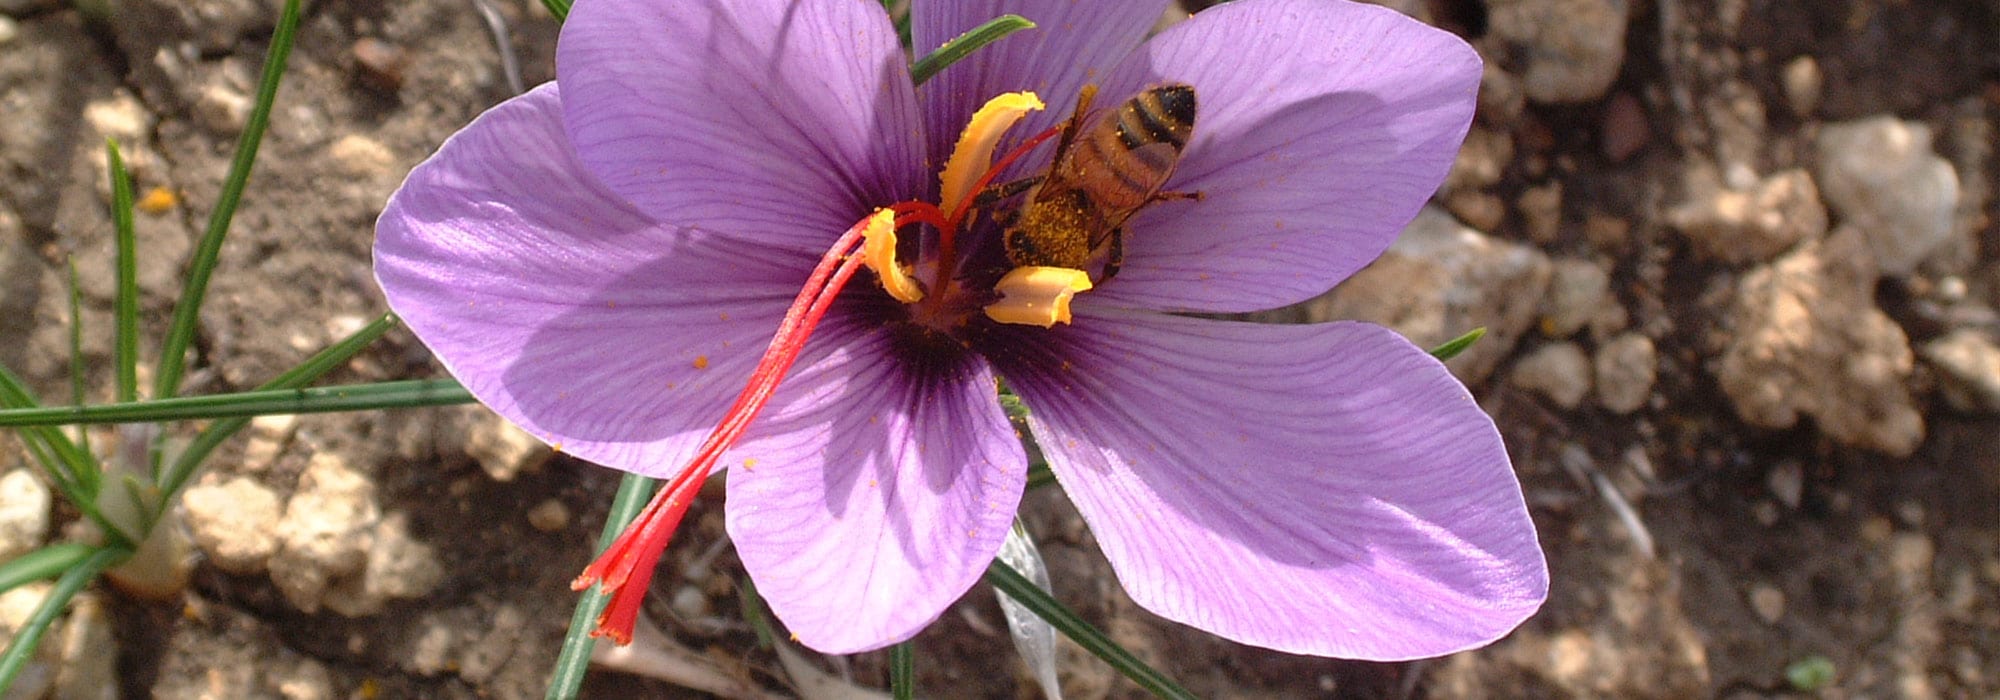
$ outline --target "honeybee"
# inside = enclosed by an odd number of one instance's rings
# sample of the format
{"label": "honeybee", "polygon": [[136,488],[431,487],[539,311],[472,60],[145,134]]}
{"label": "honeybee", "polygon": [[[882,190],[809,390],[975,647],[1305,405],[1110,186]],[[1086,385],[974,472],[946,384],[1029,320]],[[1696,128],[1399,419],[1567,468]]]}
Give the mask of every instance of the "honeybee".
{"label": "honeybee", "polygon": [[1123,261],[1123,226],[1139,210],[1152,202],[1167,199],[1199,199],[1199,193],[1161,192],[1180,159],[1196,120],[1196,96],[1190,84],[1170,83],[1146,89],[1108,113],[1089,115],[1096,86],[1086,86],[1080,93],[1075,110],[1062,130],[1051,166],[1046,175],[997,186],[994,195],[1012,196],[1005,190],[1026,191],[1025,204],[1004,225],[1003,240],[1008,262],[1017,267],[1040,266],[1082,270],[1101,255],[1106,259],[1099,283],[1115,275]]}

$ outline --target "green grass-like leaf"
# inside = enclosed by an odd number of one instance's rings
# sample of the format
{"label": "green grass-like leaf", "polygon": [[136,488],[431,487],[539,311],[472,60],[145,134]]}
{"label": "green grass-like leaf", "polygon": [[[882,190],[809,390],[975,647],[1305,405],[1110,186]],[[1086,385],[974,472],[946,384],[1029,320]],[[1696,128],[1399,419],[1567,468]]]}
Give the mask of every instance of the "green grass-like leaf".
{"label": "green grass-like leaf", "polygon": [[1444,343],[1428,351],[1432,356],[1441,361],[1450,360],[1469,348],[1486,334],[1487,329],[1483,327],[1478,327],[1467,333]]}
{"label": "green grass-like leaf", "polygon": [[571,0],[542,0],[542,4],[555,18],[560,23],[566,20],[566,17],[572,5]]}
{"label": "green grass-like leaf", "polygon": [[[596,639],[589,634],[610,597],[598,586],[592,586],[583,593],[574,612],[554,669],[545,697],[549,700],[569,700],[576,697],[587,669]],[[600,553],[610,546],[620,533],[637,515],[651,496],[656,483],[654,479],[628,474],[621,482],[594,551]]]}
{"label": "green grass-like leaf", "polygon": [[115,140],[107,139],[106,146],[113,197],[111,211],[116,239],[117,288],[115,313],[116,323],[115,349],[116,397],[119,402],[137,401],[138,294],[136,276],[136,238],[134,218],[134,195],[132,183]]}
{"label": "green grass-like leaf", "polygon": [[453,379],[395,381],[353,385],[255,391],[138,402],[69,407],[0,410],[0,427],[180,421],[280,414],[301,414],[468,404],[477,400]]}
{"label": "green grass-like leaf", "polygon": [[[87,475],[96,475],[97,467],[94,458],[82,450],[59,430],[49,426],[37,426],[21,432],[22,441],[59,490],[88,517],[116,533],[98,514],[95,507],[96,490],[91,486],[96,480]],[[4,367],[0,365],[0,408],[38,408],[39,404],[19,379]]]}
{"label": "green grass-like leaf", "polygon": [[914,696],[914,663],[913,642],[905,641],[892,646],[889,651],[890,683],[892,696],[897,700],[911,700]]}
{"label": "green grass-like leaf", "polygon": [[939,72],[981,48],[1013,33],[1036,27],[1034,23],[1018,15],[1006,14],[988,21],[947,42],[913,64],[910,70],[914,84],[921,85]]}
{"label": "green grass-like leaf", "polygon": [[[83,324],[82,320],[80,284],[73,257],[66,261],[68,277],[68,310],[70,318],[69,350],[71,389],[71,405],[80,407],[85,404],[87,387],[86,364],[83,352]],[[85,492],[95,492],[100,480],[96,460],[86,460],[77,474]],[[87,430],[79,425],[74,438],[80,451],[87,455],[91,453]]]}
{"label": "green grass-like leaf", "polygon": [[738,584],[741,611],[745,621],[752,629],[758,640],[760,649],[776,649],[776,637],[766,613],[766,607],[753,581],[746,576],[738,580]]}
{"label": "green grass-like leaf", "polygon": [[1027,473],[1027,483],[1026,488],[1033,489],[1056,484],[1056,478],[1046,461],[1035,461],[1030,464]]}
{"label": "green grass-like leaf", "polygon": [[76,543],[66,543],[53,545],[29,552],[0,564],[0,594],[27,583],[56,576],[69,569],[90,556],[98,547]]}
{"label": "green grass-like leaf", "polygon": [[200,309],[223,243],[251,174],[300,21],[300,0],[286,0],[266,56],[254,105],[238,141],[234,156],[204,233],[197,245],[188,272],[188,276],[163,345],[153,395],[156,399],[177,395],[186,370],[186,353],[194,335]]}
{"label": "green grass-like leaf", "polygon": [[[399,320],[392,314],[384,314],[373,322],[260,387],[259,390],[287,390],[300,388],[345,362],[397,324]],[[163,502],[170,501],[203,460],[221,443],[248,424],[249,417],[237,417],[219,420],[200,432],[196,437],[159,476],[160,496]]]}
{"label": "green grass-like leaf", "polygon": [[1158,697],[1192,700],[1195,696],[1162,673],[1150,667],[1101,632],[1089,625],[1022,575],[1004,563],[995,561],[985,574],[987,582],[1021,603],[1073,641],[1111,666],[1139,686]]}
{"label": "green grass-like leaf", "polygon": [[9,688],[39,645],[41,639],[72,598],[103,570],[130,554],[124,549],[99,549],[70,568],[60,577],[48,596],[16,633],[4,653],[0,653],[0,688]]}

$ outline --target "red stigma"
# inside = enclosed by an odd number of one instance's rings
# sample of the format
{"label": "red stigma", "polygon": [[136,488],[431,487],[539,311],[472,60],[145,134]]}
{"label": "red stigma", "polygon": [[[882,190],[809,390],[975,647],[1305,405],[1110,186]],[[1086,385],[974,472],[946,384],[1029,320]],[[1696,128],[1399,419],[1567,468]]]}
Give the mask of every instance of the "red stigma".
{"label": "red stigma", "polygon": [[[595,583],[612,597],[590,636],[609,638],[618,645],[629,644],[641,604],[664,548],[724,451],[733,446],[765,405],[842,289],[865,264],[855,252],[869,219],[865,218],[843,233],[826,253],[799,293],[741,394],[686,467],[668,481],[623,532],[572,583],[572,590],[582,590]],[[922,202],[904,202],[886,207],[897,213],[896,227],[915,223],[928,223],[944,231],[950,226],[936,206]]]}

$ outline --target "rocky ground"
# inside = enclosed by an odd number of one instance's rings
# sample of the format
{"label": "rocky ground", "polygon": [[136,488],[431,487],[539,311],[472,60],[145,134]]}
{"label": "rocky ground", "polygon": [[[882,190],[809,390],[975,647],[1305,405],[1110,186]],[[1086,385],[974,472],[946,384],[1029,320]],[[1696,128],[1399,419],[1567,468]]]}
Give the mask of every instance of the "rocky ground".
{"label": "rocky ground", "polygon": [[[1052,488],[1033,493],[1024,510],[1054,573],[1056,594],[1200,694],[1225,697],[1755,697],[1813,691],[1825,697],[1993,697],[2000,687],[2000,404],[2000,226],[1994,222],[1995,116],[2000,110],[2000,2],[1872,0],[1402,0],[1390,5],[1468,37],[1488,60],[1477,122],[1449,182],[1386,258],[1320,300],[1266,315],[1269,320],[1374,319],[1430,344],[1482,325],[1490,335],[1451,364],[1503,426],[1554,570],[1553,595],[1542,613],[1492,648],[1414,664],[1365,664],[1294,657],[1232,645],[1150,617],[1122,595],[1079,518]],[[26,678],[74,697],[539,697],[572,602],[566,583],[585,561],[617,476],[556,456],[477,408],[261,419],[222,452],[180,502],[196,565],[186,586],[149,593],[106,585],[79,599]],[[158,338],[246,114],[276,12],[259,0],[0,1],[0,360],[52,397],[67,392],[66,259],[76,262],[97,400],[107,400],[113,284],[103,138],[123,143],[140,191],[140,273],[149,337]],[[385,309],[368,269],[373,217],[404,173],[477,112],[550,75],[556,24],[537,3],[517,0],[358,0],[311,3],[257,170],[203,314],[191,393],[248,389]],[[797,693],[779,655],[758,648],[742,619],[717,501],[706,499],[669,555],[649,611],[671,641],[621,668],[705,678],[714,693]],[[991,592],[973,592],[919,641],[919,687],[936,696],[1031,697]],[[0,436],[0,559],[73,535],[75,511],[52,499],[13,439]],[[392,335],[329,381],[439,376],[439,368],[410,336]],[[1061,664],[1071,698],[1137,695],[1096,661],[1068,648]],[[600,697],[696,695],[638,673],[597,672],[586,691]],[[884,657],[804,661],[867,686],[882,687]],[[18,625],[46,585],[0,595],[0,632]]]}

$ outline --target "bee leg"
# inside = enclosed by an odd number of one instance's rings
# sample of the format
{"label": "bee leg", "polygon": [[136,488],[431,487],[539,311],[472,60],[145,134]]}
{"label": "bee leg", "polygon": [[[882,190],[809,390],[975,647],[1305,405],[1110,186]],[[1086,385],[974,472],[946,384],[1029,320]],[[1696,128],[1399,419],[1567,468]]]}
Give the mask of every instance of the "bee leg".
{"label": "bee leg", "polygon": [[1044,180],[1045,176],[1037,175],[989,186],[973,197],[972,208],[984,209],[998,202],[1020,194],[1039,184]]}
{"label": "bee leg", "polygon": [[1112,231],[1110,235],[1106,261],[1101,276],[1096,283],[1100,285],[1115,276],[1121,268],[1124,254],[1122,242],[1123,236],[1122,227]]}
{"label": "bee leg", "polygon": [[1204,192],[1196,191],[1163,191],[1155,194],[1148,202],[1157,201],[1184,200],[1200,201],[1205,198]]}

